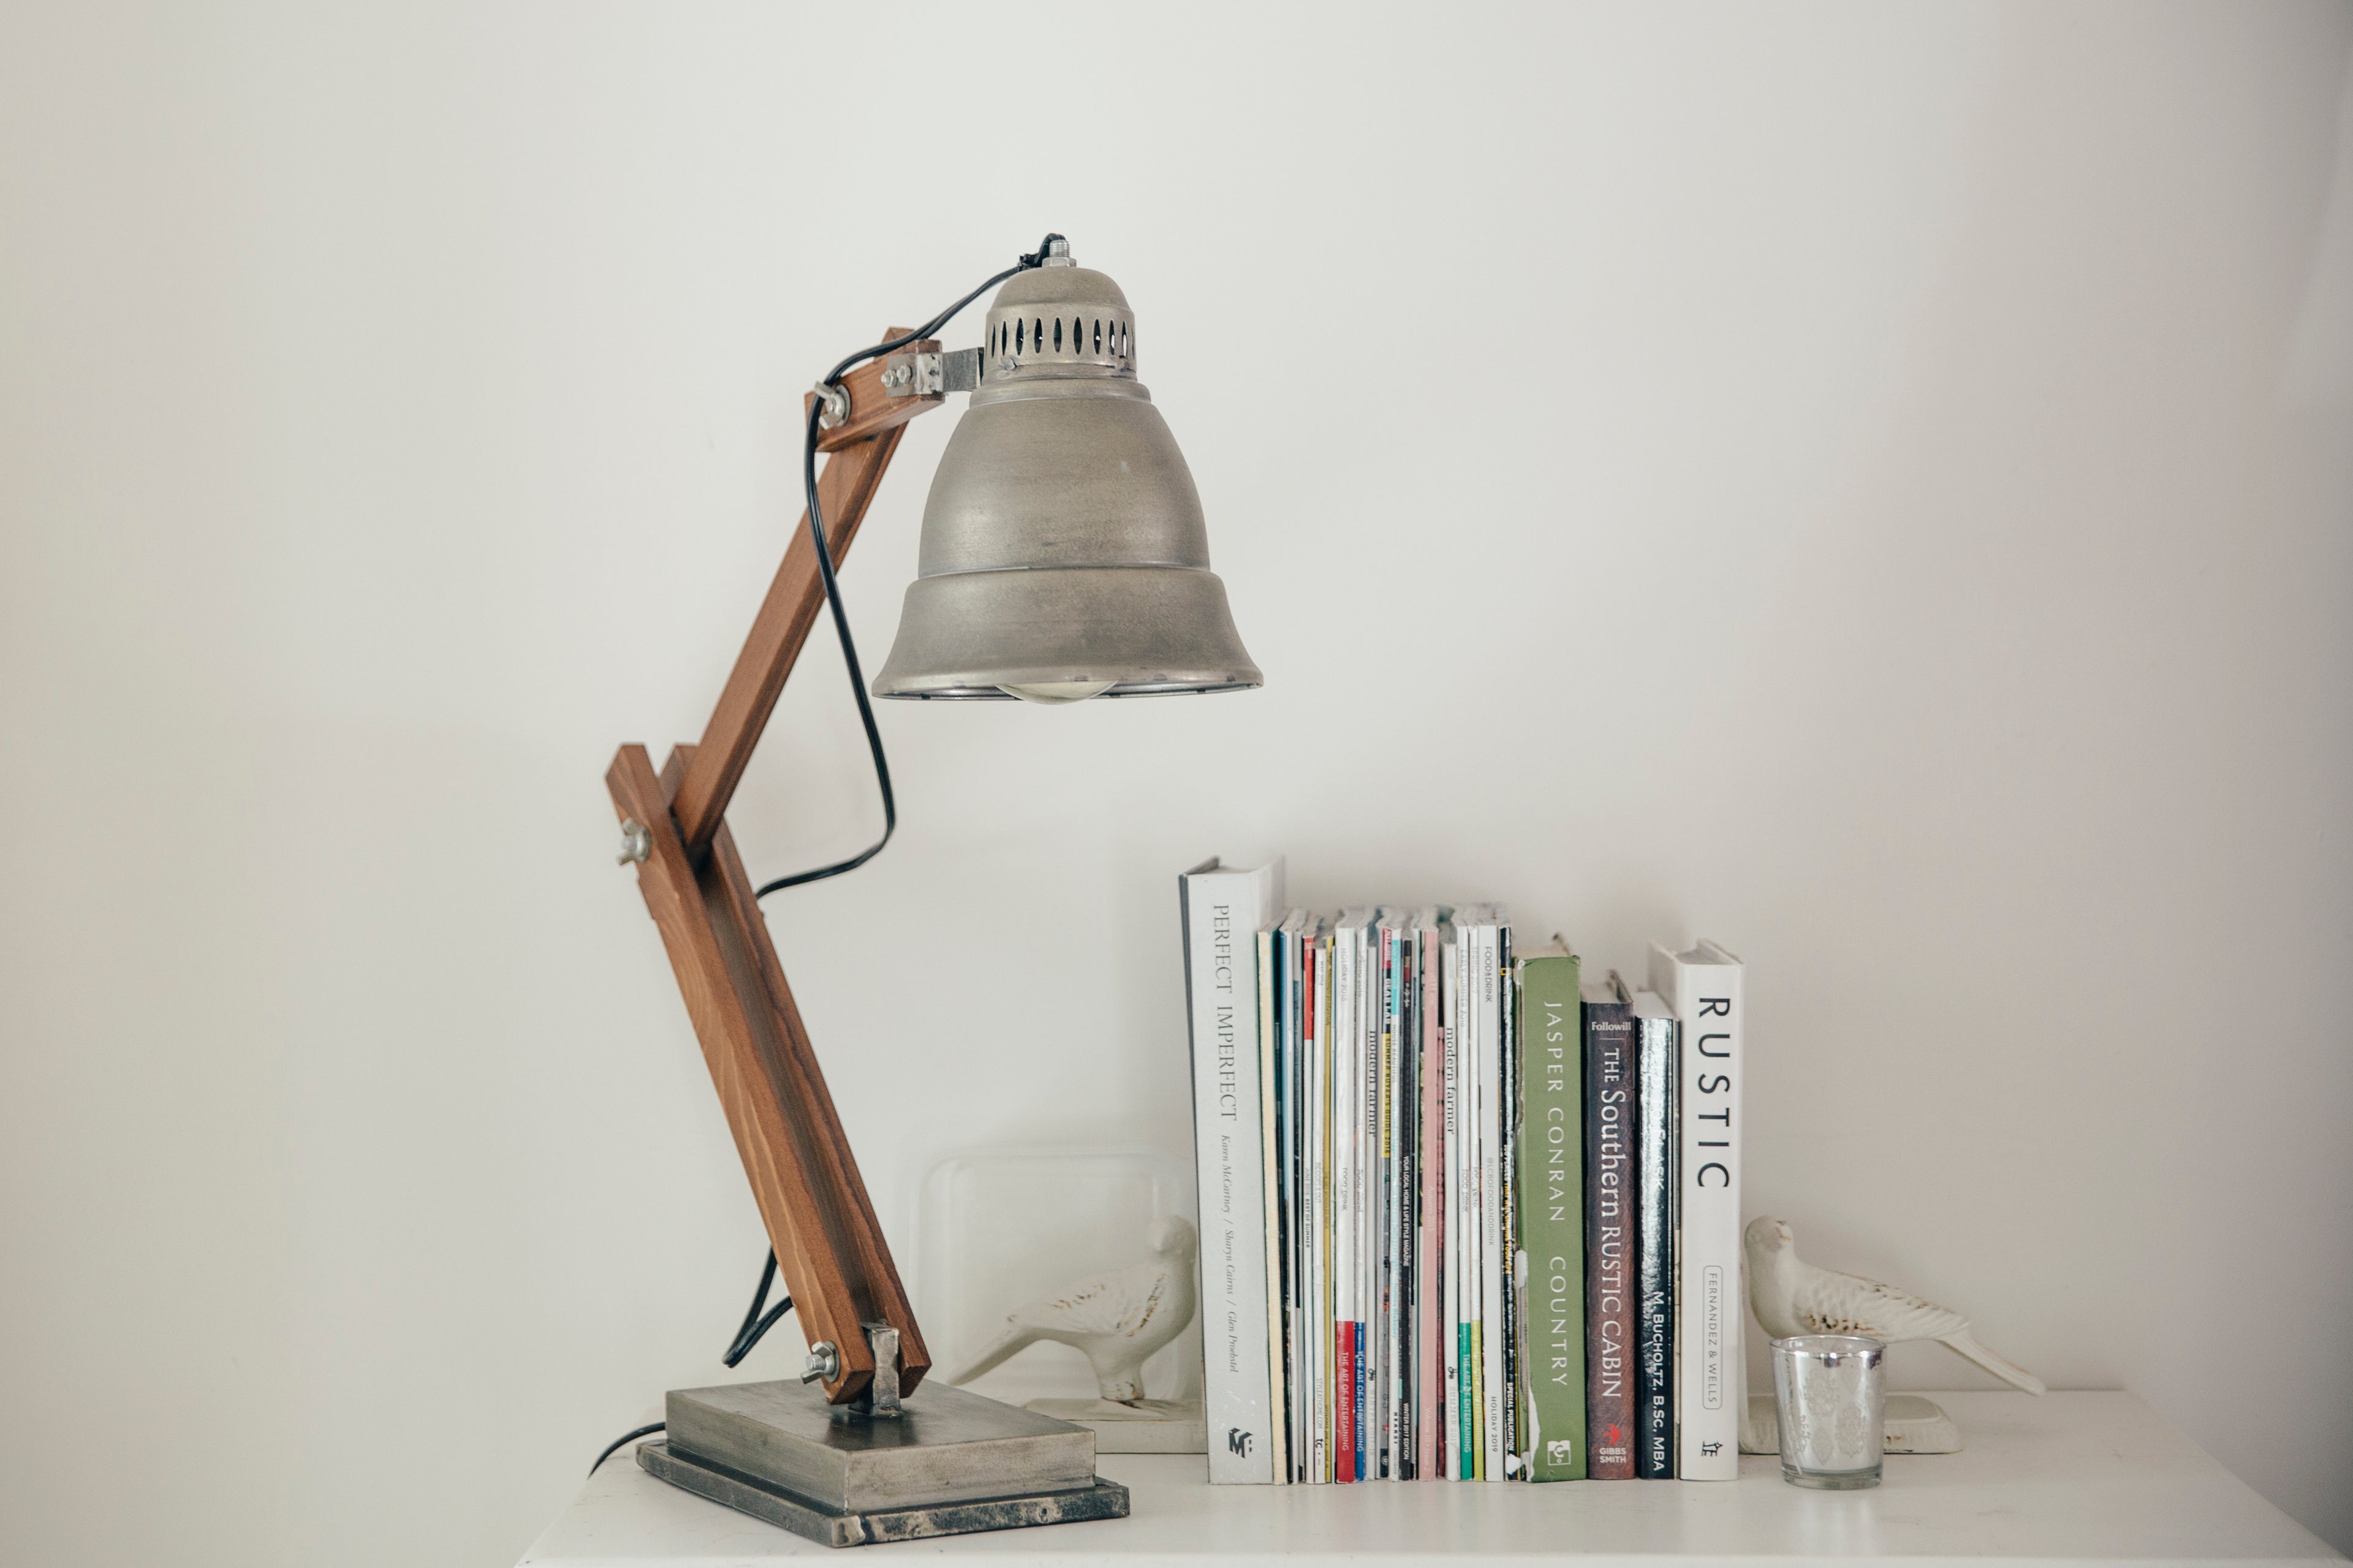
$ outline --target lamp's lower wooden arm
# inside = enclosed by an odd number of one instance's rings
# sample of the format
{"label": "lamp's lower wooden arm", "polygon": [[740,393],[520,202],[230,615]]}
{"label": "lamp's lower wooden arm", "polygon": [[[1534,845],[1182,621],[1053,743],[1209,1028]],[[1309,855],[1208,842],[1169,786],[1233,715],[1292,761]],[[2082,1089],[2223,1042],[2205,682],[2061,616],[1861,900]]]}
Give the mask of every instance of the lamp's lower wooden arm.
{"label": "lamp's lower wooden arm", "polygon": [[839,1372],[824,1384],[829,1400],[843,1404],[863,1393],[875,1370],[862,1324],[884,1322],[900,1331],[901,1389],[911,1393],[929,1368],[928,1353],[730,833],[723,823],[701,868],[691,867],[671,814],[669,798],[691,759],[692,748],[679,747],[658,780],[643,746],[625,745],[607,776],[617,814],[646,826],[651,850],[639,867],[639,889],[661,934],[785,1280],[809,1342],[831,1342],[839,1352]]}
{"label": "lamp's lower wooden arm", "polygon": [[[834,1404],[853,1401],[871,1382],[875,1363],[862,1325],[879,1322],[898,1330],[901,1392],[912,1393],[929,1368],[928,1353],[723,814],[825,599],[815,549],[804,516],[714,711],[702,748],[678,747],[658,779],[642,745],[621,746],[606,779],[618,817],[643,825],[650,852],[638,864],[639,887],[662,938],[807,1340],[836,1346],[839,1372],[824,1386]],[[845,377],[848,419],[818,445],[829,454],[818,483],[835,563],[845,555],[910,419],[941,403],[940,396],[889,397],[877,363]]]}

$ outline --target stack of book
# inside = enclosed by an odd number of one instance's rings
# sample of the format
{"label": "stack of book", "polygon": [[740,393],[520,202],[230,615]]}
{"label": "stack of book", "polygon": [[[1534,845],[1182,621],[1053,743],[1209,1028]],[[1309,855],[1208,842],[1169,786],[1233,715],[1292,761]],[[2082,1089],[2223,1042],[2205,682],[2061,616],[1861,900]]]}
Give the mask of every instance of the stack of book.
{"label": "stack of book", "polygon": [[1741,964],[1714,943],[1651,952],[1644,990],[1587,968],[1559,938],[1523,952],[1501,906],[1357,907],[1328,915],[1283,908],[1282,861],[1245,872],[1208,862],[1180,878],[1198,1161],[1209,1469],[1213,1482],[1314,1483],[1394,1480],[1733,1479],[1740,1409],[1739,1197]]}

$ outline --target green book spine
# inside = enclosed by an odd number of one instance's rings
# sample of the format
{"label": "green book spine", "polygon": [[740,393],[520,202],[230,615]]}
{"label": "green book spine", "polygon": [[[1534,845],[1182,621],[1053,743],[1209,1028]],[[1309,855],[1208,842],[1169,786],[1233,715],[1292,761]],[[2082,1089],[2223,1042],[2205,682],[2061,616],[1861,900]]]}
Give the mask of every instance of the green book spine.
{"label": "green book spine", "polygon": [[1521,1237],[1527,1258],[1525,1391],[1531,1479],[1538,1482],[1583,1479],[1588,1474],[1580,962],[1572,952],[1528,956],[1518,964],[1519,1059],[1522,1124],[1516,1190]]}
{"label": "green book spine", "polygon": [[1476,1480],[1476,1444],[1473,1438],[1478,1429],[1475,1418],[1475,1369],[1477,1363],[1474,1323],[1463,1322],[1458,1326],[1458,1385],[1460,1392],[1456,1440],[1459,1479]]}
{"label": "green book spine", "polygon": [[[1474,1461],[1472,1479],[1483,1480],[1488,1479],[1488,1461],[1483,1439],[1486,1426],[1486,1400],[1489,1396],[1482,1378],[1473,1378],[1476,1387],[1471,1412],[1471,1436],[1468,1442],[1470,1453]],[[1472,1326],[1469,1366],[1476,1371],[1484,1368],[1484,1321]]]}

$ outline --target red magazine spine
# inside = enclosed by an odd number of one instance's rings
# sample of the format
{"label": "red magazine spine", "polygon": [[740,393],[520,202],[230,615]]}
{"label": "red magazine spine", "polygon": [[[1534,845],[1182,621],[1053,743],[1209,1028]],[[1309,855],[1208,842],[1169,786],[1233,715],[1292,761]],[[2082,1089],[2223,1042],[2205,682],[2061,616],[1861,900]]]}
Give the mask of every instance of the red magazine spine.
{"label": "red magazine spine", "polygon": [[1342,1321],[1335,1325],[1335,1383],[1336,1386],[1335,1469],[1335,1482],[1354,1482],[1356,1479],[1356,1337],[1353,1321]]}

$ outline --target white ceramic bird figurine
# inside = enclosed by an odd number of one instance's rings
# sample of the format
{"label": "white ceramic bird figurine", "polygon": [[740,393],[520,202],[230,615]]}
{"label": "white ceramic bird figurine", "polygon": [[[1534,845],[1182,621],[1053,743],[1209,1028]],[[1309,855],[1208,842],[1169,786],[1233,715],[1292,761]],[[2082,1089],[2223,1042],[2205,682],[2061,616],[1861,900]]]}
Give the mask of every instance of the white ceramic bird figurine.
{"label": "white ceramic bird figurine", "polygon": [[1144,1399],[1144,1362],[1179,1334],[1192,1319],[1197,1305],[1196,1237],[1192,1225],[1183,1217],[1166,1216],[1156,1221],[1146,1235],[1153,1260],[1082,1281],[1008,1314],[1008,1329],[969,1364],[945,1381],[959,1385],[986,1373],[1036,1341],[1050,1340],[1076,1347],[1090,1360],[1103,1399],[1130,1405]]}
{"label": "white ceramic bird figurine", "polygon": [[1759,1325],[1774,1339],[1804,1334],[1862,1334],[1890,1343],[1935,1340],[2001,1380],[2037,1396],[2047,1391],[2042,1380],[1985,1347],[1972,1336],[1968,1321],[1955,1312],[1876,1281],[1806,1264],[1796,1254],[1791,1228],[1778,1218],[1758,1217],[1746,1227],[1745,1238],[1751,1303]]}

